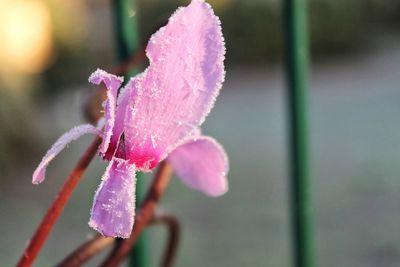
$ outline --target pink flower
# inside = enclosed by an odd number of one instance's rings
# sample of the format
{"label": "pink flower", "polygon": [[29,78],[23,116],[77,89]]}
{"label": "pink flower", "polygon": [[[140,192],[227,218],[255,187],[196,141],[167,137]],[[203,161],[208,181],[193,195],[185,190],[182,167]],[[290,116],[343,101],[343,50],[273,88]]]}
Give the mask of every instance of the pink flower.
{"label": "pink flower", "polygon": [[110,161],[94,198],[89,225],[105,236],[128,238],[134,224],[136,171],[148,172],[155,168],[159,162],[165,159],[171,164],[177,174],[185,184],[210,196],[220,196],[228,190],[226,175],[228,171],[228,159],[222,147],[211,137],[202,136],[199,129],[213,105],[224,80],[224,58],[225,48],[219,20],[214,14],[210,6],[202,0],[194,0],[186,7],[178,9],[165,26],[152,36],[146,49],[146,53],[151,65],[142,73],[133,78],[117,93],[124,79],[99,70],[95,71],[89,78],[90,82],[96,84],[104,83],[107,88],[107,99],[104,103],[105,116],[102,130],[91,125],[82,125],[74,128],[60,137],[43,158],[33,175],[33,183],[37,184],[43,181],[48,163],[71,141],[86,133],[93,133],[103,137],[98,153],[104,159]]}

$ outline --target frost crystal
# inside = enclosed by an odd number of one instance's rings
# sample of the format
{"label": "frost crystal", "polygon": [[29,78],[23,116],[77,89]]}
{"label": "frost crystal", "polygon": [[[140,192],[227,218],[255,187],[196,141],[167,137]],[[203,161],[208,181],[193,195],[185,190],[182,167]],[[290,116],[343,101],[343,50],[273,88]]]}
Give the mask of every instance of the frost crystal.
{"label": "frost crystal", "polygon": [[98,151],[102,158],[110,161],[94,198],[89,225],[105,236],[126,238],[130,236],[134,221],[136,171],[151,171],[158,163],[166,158],[186,185],[211,196],[218,196],[224,194],[228,188],[226,177],[228,170],[228,159],[222,147],[214,139],[200,135],[199,127],[212,108],[224,80],[224,62],[225,47],[219,20],[214,14],[210,5],[201,0],[193,0],[188,6],[177,10],[166,25],[152,36],[146,48],[146,54],[150,61],[149,67],[142,73],[131,79],[118,96],[118,90],[124,79],[97,69],[89,78],[90,82],[96,84],[104,83],[107,88],[107,99],[104,104],[105,121],[103,129],[99,130],[91,125],[85,125],[75,128],[60,138],[45,156],[33,175],[33,183],[43,182],[47,165],[70,141],[74,140],[84,133],[94,133],[100,135],[103,139]]}

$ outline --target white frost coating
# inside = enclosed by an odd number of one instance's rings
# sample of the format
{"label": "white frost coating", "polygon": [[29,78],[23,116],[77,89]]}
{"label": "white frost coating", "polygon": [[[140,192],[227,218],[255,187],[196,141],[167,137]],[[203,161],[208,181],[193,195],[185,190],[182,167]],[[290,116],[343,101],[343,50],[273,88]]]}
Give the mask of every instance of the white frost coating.
{"label": "white frost coating", "polygon": [[99,148],[99,153],[104,157],[110,143],[113,131],[114,126],[116,122],[116,114],[117,104],[118,90],[121,85],[123,81],[123,77],[119,77],[108,73],[98,68],[89,78],[89,82],[98,85],[102,82],[104,83],[107,89],[106,93],[107,97],[103,104],[105,116],[104,136],[103,137],[102,143]]}
{"label": "white frost coating", "polygon": [[118,81],[122,84],[122,83],[124,79],[122,76],[118,76],[108,73],[107,72],[99,68],[89,76],[88,81],[93,84],[99,85],[102,81],[106,79],[112,81],[110,80],[115,79]]}
{"label": "white frost coating", "polygon": [[129,83],[137,92],[131,106],[127,111],[125,122],[125,137],[127,153],[136,157],[133,162],[141,162],[137,166],[140,170],[147,171],[145,167],[161,160],[195,129],[201,125],[213,106],[225,77],[224,62],[225,48],[219,19],[214,14],[210,5],[201,0],[194,0],[189,6],[178,9],[170,19],[168,24],[155,33],[151,38],[146,49],[146,54],[150,61],[150,65],[142,74],[135,77]]}
{"label": "white frost coating", "polygon": [[178,176],[184,184],[207,195],[216,197],[225,194],[228,190],[228,185],[227,176],[229,169],[229,165],[228,158],[222,146],[213,138],[206,136],[197,136],[178,147],[168,156],[167,160],[172,166]]}
{"label": "white frost coating", "polygon": [[32,182],[34,184],[38,184],[42,182],[45,178],[46,168],[52,159],[64,149],[66,145],[72,141],[77,139],[81,136],[88,133],[96,134],[101,136],[102,134],[100,130],[93,126],[89,124],[78,126],[73,128],[61,136],[48,151],[34,172]]}
{"label": "white frost coating", "polygon": [[102,182],[96,192],[93,203],[89,225],[103,235],[109,237],[114,237],[129,238],[134,223],[135,209],[135,196],[136,178],[135,173],[136,169],[134,165],[125,160],[113,157],[102,178]]}

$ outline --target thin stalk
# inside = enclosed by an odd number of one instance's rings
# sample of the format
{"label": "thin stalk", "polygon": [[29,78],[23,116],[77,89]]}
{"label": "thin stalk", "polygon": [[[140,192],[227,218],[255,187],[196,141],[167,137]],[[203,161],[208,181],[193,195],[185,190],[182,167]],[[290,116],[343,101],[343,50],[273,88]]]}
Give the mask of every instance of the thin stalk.
{"label": "thin stalk", "polygon": [[[150,224],[164,224],[168,226],[169,233],[167,247],[161,266],[170,267],[175,257],[179,238],[180,229],[178,221],[174,217],[165,215],[163,216],[154,217],[154,213],[156,206],[164,193],[169,183],[172,172],[172,168],[164,162],[160,164],[160,165],[158,170],[153,179],[152,184],[143,203],[140,208],[138,213],[135,218],[135,223],[130,238],[125,240],[119,240],[120,243],[115,245],[117,246],[107,259],[108,261],[112,260],[114,265],[109,266],[115,266],[126,257],[127,253],[134,245],[142,231]],[[112,238],[106,238],[100,235],[98,235],[85,242],[81,245],[61,262],[56,266],[61,267],[78,267],[90,260],[94,256],[110,245],[117,242]],[[122,252],[121,248],[125,250],[124,254],[117,254]],[[120,244],[126,241],[128,244]],[[115,259],[116,255],[120,258]]]}
{"label": "thin stalk", "polygon": [[16,267],[27,267],[32,265],[42,247],[47,239],[57,220],[71,196],[74,190],[91,161],[96,154],[98,148],[101,142],[101,138],[97,137],[95,139],[82,156],[71,173],[54,201],[44,217],[21,257]]}
{"label": "thin stalk", "polygon": [[168,232],[168,235],[166,249],[163,256],[161,264],[162,267],[172,267],[173,263],[175,259],[179,242],[180,236],[180,226],[178,221],[175,217],[166,215],[161,215],[163,216],[158,216],[153,219],[151,223],[154,224],[163,224],[169,228],[167,228]]}
{"label": "thin stalk", "polygon": [[100,252],[104,249],[113,244],[114,244],[116,239],[108,237],[104,237],[100,235],[96,235],[96,236],[89,240],[84,243],[80,246],[72,253],[61,262],[55,266],[60,267],[65,267],[80,266],[87,261]]}
{"label": "thin stalk", "polygon": [[299,267],[310,267],[314,266],[313,249],[312,214],[311,195],[309,167],[308,126],[307,115],[308,45],[307,22],[307,2],[304,0],[284,0],[284,23],[286,66],[288,96],[289,118],[290,141],[291,185],[291,199],[293,246],[294,266]]}

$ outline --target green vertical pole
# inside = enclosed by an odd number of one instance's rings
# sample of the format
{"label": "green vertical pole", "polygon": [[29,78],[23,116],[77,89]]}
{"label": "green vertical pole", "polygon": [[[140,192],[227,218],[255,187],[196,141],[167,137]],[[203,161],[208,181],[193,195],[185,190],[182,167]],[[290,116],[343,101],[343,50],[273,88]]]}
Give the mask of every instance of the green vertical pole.
{"label": "green vertical pole", "polygon": [[312,219],[311,190],[310,185],[308,137],[307,108],[308,53],[307,14],[307,4],[306,0],[284,0],[283,12],[285,45],[285,60],[288,92],[290,153],[291,175],[290,185],[291,191],[291,217],[293,244],[293,256],[294,266],[299,267],[314,267],[313,250]]}
{"label": "green vertical pole", "polygon": [[[114,19],[118,57],[120,62],[123,62],[139,51],[140,45],[138,29],[137,9],[136,0],[113,0],[112,3],[113,7]],[[136,244],[130,259],[130,266],[141,267],[149,266],[148,261],[146,247],[146,240],[142,233],[142,235]],[[143,183],[142,174],[138,172],[137,176],[136,195],[137,202],[136,205],[140,205],[140,201],[143,199],[144,187]],[[137,73],[139,69],[133,69],[125,78],[125,82],[128,78],[128,77]]]}
{"label": "green vertical pole", "polygon": [[132,55],[136,53],[139,49],[140,44],[139,39],[138,29],[137,12],[135,0],[113,0],[114,23],[115,27],[117,50],[120,63],[121,62],[125,61]]}

